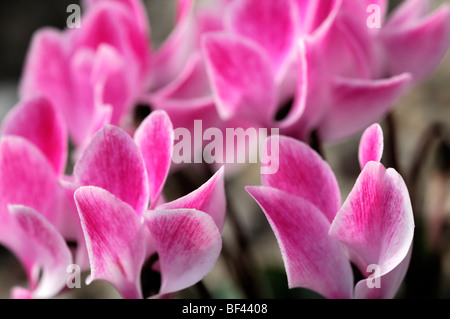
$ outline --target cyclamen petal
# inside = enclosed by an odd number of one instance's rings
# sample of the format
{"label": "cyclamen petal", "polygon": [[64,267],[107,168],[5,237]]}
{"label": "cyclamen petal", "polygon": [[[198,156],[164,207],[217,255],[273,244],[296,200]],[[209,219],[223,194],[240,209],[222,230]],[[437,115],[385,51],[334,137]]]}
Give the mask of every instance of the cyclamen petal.
{"label": "cyclamen petal", "polygon": [[174,136],[172,124],[166,112],[158,111],[154,111],[143,121],[135,133],[134,139],[143,157],[148,177],[149,191],[151,207],[155,207],[161,193],[169,171],[171,162]]}
{"label": "cyclamen petal", "polygon": [[110,192],[131,206],[139,215],[148,208],[149,192],[148,179],[144,162],[138,148],[129,135],[119,128],[108,125],[103,128],[95,134],[92,140],[74,167],[74,174],[79,185],[94,186],[100,187]]}
{"label": "cyclamen petal", "polygon": [[44,98],[39,97],[23,101],[12,109],[4,119],[2,126],[2,135],[13,135],[23,137],[39,148],[53,166],[56,174],[62,173],[65,167],[67,155],[67,134],[65,124],[61,117],[57,112],[51,102]]}
{"label": "cyclamen petal", "polygon": [[365,80],[345,79],[341,78],[334,81],[332,95],[332,107],[326,112],[319,129],[320,136],[323,140],[330,141],[335,141],[345,137],[356,133],[372,123],[374,119],[379,118],[385,115],[392,108],[394,104],[410,85],[411,76],[408,74],[403,74],[388,79],[378,80]]}
{"label": "cyclamen petal", "polygon": [[368,128],[363,134],[360,142],[358,156],[361,169],[363,169],[367,162],[371,161],[380,162],[383,152],[383,133],[381,128],[379,124],[374,124]]}
{"label": "cyclamen petal", "polygon": [[412,242],[414,231],[414,220],[407,188],[401,176],[394,170],[390,168],[386,170],[383,165],[377,162],[368,162],[358,178],[354,187],[331,225],[329,234],[343,243],[348,249],[353,262],[358,266],[361,272],[365,273],[368,265],[373,264],[379,265],[383,274],[387,273],[398,266],[408,253]]}
{"label": "cyclamen petal", "polygon": [[[380,273],[378,278],[372,273],[371,278],[366,279],[362,280],[356,284],[355,289],[355,299],[390,299],[394,298],[407,272],[410,263],[412,252],[412,244],[407,255],[394,269],[386,273]],[[379,287],[373,286],[378,279]],[[370,285],[373,288],[369,288]]]}
{"label": "cyclamen petal", "polygon": [[74,195],[85,237],[91,266],[91,275],[90,280],[103,279],[113,284],[124,298],[142,298],[140,283],[140,273],[145,257],[145,234],[141,226],[140,219],[132,207],[106,190],[91,186],[78,188]]}
{"label": "cyclamen petal", "polygon": [[[327,218],[331,222],[334,218],[340,207],[340,193],[336,178],[328,164],[313,150],[308,145],[288,137],[280,136],[278,144],[274,143],[275,147],[279,146],[279,167],[277,172],[273,174],[261,174],[262,186],[270,186],[302,198],[310,202],[318,208]],[[263,154],[271,154],[271,149],[272,145],[271,140],[276,137],[270,137],[266,142]]]}
{"label": "cyclamen petal", "polygon": [[151,79],[151,89],[158,90],[164,87],[174,80],[182,69],[196,45],[195,28],[193,13],[193,9],[194,1],[190,0],[177,0],[177,13],[176,22],[174,28],[168,37],[161,46],[160,48],[153,52],[151,68],[152,72]]}
{"label": "cyclamen petal", "polygon": [[299,287],[305,287],[313,290],[328,298],[351,298],[353,293],[353,274],[349,263],[339,242],[328,235],[330,223],[322,212],[310,202],[304,199],[270,187],[246,187],[247,190],[259,204],[266,215],[278,241],[285,266],[290,288]]}
{"label": "cyclamen petal", "polygon": [[253,40],[261,46],[268,54],[271,59],[276,70],[279,70],[286,62],[288,57],[292,52],[295,47],[298,34],[297,19],[295,7],[291,0],[280,0],[276,1],[268,0],[261,0],[257,1],[251,0],[238,0],[233,2],[229,6],[224,19],[227,29],[239,35]]}
{"label": "cyclamen petal", "polygon": [[222,231],[225,223],[226,203],[224,184],[224,168],[222,167],[219,171],[204,184],[196,190],[183,197],[170,202],[160,205],[155,209],[160,210],[187,209],[195,209],[206,213],[212,217],[219,230]]}
{"label": "cyclamen petal", "polygon": [[419,82],[429,74],[435,68],[445,55],[450,45],[450,6],[444,4],[440,9],[425,18],[414,20],[414,23],[406,23],[400,27],[394,26],[386,29],[382,35],[382,40],[386,48],[387,62],[391,74],[398,74],[404,72],[408,72],[412,74],[415,83]]}
{"label": "cyclamen petal", "polygon": [[49,28],[45,28],[36,32],[33,36],[32,40],[25,64],[23,73],[20,84],[19,92],[20,98],[30,98],[38,95],[47,97],[54,106],[64,108],[65,105],[72,105],[71,100],[71,83],[70,78],[67,74],[69,60],[67,56],[69,49],[68,43],[63,33],[56,29]]}
{"label": "cyclamen petal", "polygon": [[[2,219],[2,215],[6,214],[7,205],[23,205],[34,209],[47,218],[50,222],[54,223],[56,218],[55,214],[55,210],[57,187],[58,180],[55,172],[51,164],[38,148],[28,141],[20,137],[12,136],[5,136],[0,141],[0,220]],[[3,237],[0,231],[0,238]]]}
{"label": "cyclamen petal", "polygon": [[225,33],[214,33],[203,36],[203,48],[206,58],[207,69],[216,101],[219,114],[224,121],[236,116],[241,115],[268,124],[274,119],[277,98],[273,70],[268,56],[258,45],[242,37],[229,35]]}
{"label": "cyclamen petal", "polygon": [[[64,239],[54,227],[38,212],[28,207],[15,205],[10,205],[9,210],[12,215],[13,222],[9,225],[14,227],[13,232],[16,237],[17,246],[13,247],[15,253],[22,262],[30,282],[31,287],[30,292],[34,298],[46,298],[54,296],[63,289],[66,284],[67,272],[67,268],[72,262],[72,256]],[[43,276],[39,278],[40,268]],[[24,298],[24,293],[19,295]]]}
{"label": "cyclamen petal", "polygon": [[197,210],[179,209],[181,210],[149,211],[144,214],[145,224],[149,229],[151,238],[155,244],[159,258],[161,271],[161,283],[160,294],[165,294],[177,291],[188,287],[195,284],[211,271],[219,256],[222,242],[220,233],[212,218],[206,214]]}
{"label": "cyclamen petal", "polygon": [[404,25],[412,24],[422,17],[426,15],[430,8],[430,0],[404,0],[393,12],[390,16],[385,26],[387,28],[400,28],[406,26]]}

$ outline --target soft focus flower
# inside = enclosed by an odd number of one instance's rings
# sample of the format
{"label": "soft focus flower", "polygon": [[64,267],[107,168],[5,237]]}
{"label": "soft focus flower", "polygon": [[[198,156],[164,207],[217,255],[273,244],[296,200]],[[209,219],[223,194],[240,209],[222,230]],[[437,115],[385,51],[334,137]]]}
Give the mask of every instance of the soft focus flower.
{"label": "soft focus flower", "polygon": [[[161,285],[157,291],[159,296],[178,291],[198,282],[213,268],[221,249],[221,231],[223,227],[225,214],[225,201],[223,185],[223,169],[218,172],[205,184],[197,190],[173,202],[165,203],[161,194],[170,166],[173,143],[173,132],[172,125],[166,113],[156,110],[148,116],[135,133],[134,140],[118,127],[108,125],[97,132],[74,168],[75,184],[81,187],[76,190],[75,198],[88,249],[91,271],[90,280],[103,279],[113,284],[124,298],[136,298],[149,297],[141,286],[141,273],[151,270],[161,273]],[[154,260],[155,253],[158,258]]]}
{"label": "soft focus flower", "polygon": [[342,0],[324,1],[262,0],[234,0],[224,8],[224,31],[206,34],[203,39],[203,48],[207,65],[207,69],[219,114],[225,120],[244,117],[255,122],[254,126],[280,127],[281,133],[306,141],[313,130],[317,130],[321,139],[327,141],[334,141],[351,136],[384,115],[392,108],[393,104],[410,86],[411,80],[416,83],[429,74],[443,57],[448,48],[450,40],[449,6],[444,6],[430,16],[426,16],[428,1],[409,0],[400,6],[380,29],[371,29],[366,22],[369,16],[367,9],[370,4],[377,4],[382,12],[380,19],[384,19],[388,1],[362,1]]}
{"label": "soft focus flower", "polygon": [[[249,192],[259,204],[266,215],[278,241],[285,266],[290,288],[305,287],[313,290],[328,298],[390,298],[394,297],[406,273],[410,258],[414,227],[413,213],[406,185],[400,175],[393,168],[386,169],[379,161],[382,148],[382,140],[381,128],[372,125],[365,133],[360,143],[360,155],[362,171],[344,204],[340,208],[340,193],[336,179],[329,166],[311,149],[305,144],[287,137],[270,137],[280,139],[280,161],[279,171],[275,174],[262,176],[262,187],[246,187]],[[365,278],[354,285],[350,262],[354,263]],[[370,285],[371,280],[379,280],[380,286],[375,288]],[[370,266],[380,267],[377,272],[372,275]]]}
{"label": "soft focus flower", "polygon": [[29,288],[14,288],[13,297],[52,297],[62,290],[66,282],[66,268],[72,261],[72,256],[65,239],[60,232],[62,223],[69,217],[63,209],[60,195],[62,191],[58,181],[65,165],[67,143],[64,123],[47,100],[40,98],[24,101],[12,110],[3,121],[0,144],[0,243],[8,248],[21,261],[27,276]]}
{"label": "soft focus flower", "polygon": [[61,31],[49,28],[40,30],[35,34],[28,54],[20,86],[20,94],[22,98],[38,95],[46,97],[61,113],[66,123],[71,138],[76,146],[84,146],[96,131],[104,125],[110,123],[118,125],[133,105],[141,92],[148,84],[150,61],[149,31],[145,23],[144,9],[139,1],[100,1],[92,4],[83,16],[81,28]]}

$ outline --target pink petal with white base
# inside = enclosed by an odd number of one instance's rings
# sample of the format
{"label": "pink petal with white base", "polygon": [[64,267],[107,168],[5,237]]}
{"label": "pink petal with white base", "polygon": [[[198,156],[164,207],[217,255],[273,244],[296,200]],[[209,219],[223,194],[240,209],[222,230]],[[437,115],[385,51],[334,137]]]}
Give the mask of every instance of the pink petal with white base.
{"label": "pink petal with white base", "polygon": [[[66,284],[67,272],[67,268],[72,262],[72,257],[68,247],[65,241],[59,233],[41,214],[30,208],[23,206],[12,205],[8,207],[14,221],[11,225],[15,227],[14,232],[18,240],[18,246],[14,252],[22,262],[30,282],[32,295],[36,298],[46,298],[54,296],[63,289]],[[42,270],[42,277],[39,278],[40,270]]]}
{"label": "pink petal with white base", "polygon": [[270,123],[274,116],[276,105],[276,92],[273,72],[270,61],[266,53],[255,43],[236,35],[232,36],[221,33],[204,35],[203,48],[206,58],[207,69],[216,101],[219,114],[224,120],[241,115],[260,121],[265,124]]}
{"label": "pink petal with white base", "polygon": [[240,0],[232,2],[224,18],[228,29],[237,34],[253,40],[261,46],[268,54],[277,70],[285,63],[287,58],[291,53],[295,46],[298,32],[296,11],[292,0],[280,0],[276,1],[268,0],[261,0],[257,1],[251,0]]}
{"label": "pink petal with white base", "polygon": [[[372,272],[370,278],[359,281],[355,287],[355,299],[389,299],[394,298],[398,290],[399,289],[406,274],[410,263],[412,251],[412,246],[411,246],[407,255],[396,268],[386,273],[381,273],[377,275]],[[379,287],[374,286],[377,280],[379,283]]]}
{"label": "pink petal with white base", "polygon": [[219,230],[222,231],[225,222],[226,204],[224,185],[224,168],[222,167],[217,173],[198,189],[183,197],[175,200],[171,202],[162,204],[157,207],[158,210],[189,209],[195,209],[206,213],[212,217]]}
{"label": "pink petal with white base", "polygon": [[353,276],[350,265],[339,242],[328,235],[330,223],[324,215],[311,203],[304,199],[270,187],[246,187],[247,190],[259,204],[264,212],[276,236],[284,263],[290,288],[301,287],[312,289],[327,298],[352,298]]}
{"label": "pink petal with white base", "polygon": [[438,64],[442,59],[450,46],[450,6],[444,5],[431,15],[400,28],[399,27],[387,28],[382,35],[384,44],[386,48],[387,60],[391,74],[398,74],[404,72],[410,72],[413,76],[414,82],[417,83],[429,74]]}
{"label": "pink petal with white base", "polygon": [[143,121],[135,133],[134,139],[143,157],[148,177],[149,191],[151,207],[155,206],[161,193],[170,168],[172,154],[174,134],[172,124],[167,114],[162,111],[154,111]]}
{"label": "pink petal with white base", "polygon": [[23,137],[31,142],[39,148],[53,166],[56,174],[62,173],[65,167],[67,155],[67,134],[64,122],[51,103],[46,98],[37,98],[24,101],[20,104],[12,109],[3,121],[2,130],[2,135],[14,135]]}
{"label": "pink petal with white base", "polygon": [[359,147],[359,151],[358,156],[361,169],[363,169],[367,162],[371,161],[380,162],[383,152],[383,132],[379,124],[374,124],[368,128],[362,135]]}
{"label": "pink petal with white base", "polygon": [[119,128],[108,125],[103,128],[95,134],[93,138],[74,168],[74,174],[79,185],[94,186],[100,187],[107,190],[112,193],[123,201],[131,205],[136,212],[140,214],[148,207],[149,191],[148,180],[144,162],[138,148],[129,135]]}
{"label": "pink petal with white base", "polygon": [[160,294],[165,294],[181,290],[195,284],[210,272],[214,266],[219,256],[222,246],[222,242],[220,233],[212,218],[208,215],[200,211],[179,209],[181,210],[153,211],[149,211],[144,214],[145,220],[145,224],[149,229],[151,238],[155,244],[159,258],[161,270],[161,283]]}
{"label": "pink petal with white base", "polygon": [[403,74],[388,79],[378,80],[361,80],[340,78],[335,80],[333,84],[332,97],[332,106],[326,113],[319,130],[320,136],[324,141],[334,141],[348,137],[360,131],[389,112],[392,108],[394,104],[406,90],[409,86],[411,77],[407,74]]}
{"label": "pink petal with white base", "polygon": [[[328,164],[313,150],[307,145],[301,142],[288,137],[280,136],[278,144],[274,142],[274,147],[279,147],[279,164],[278,171],[273,174],[261,174],[262,186],[268,186],[282,190],[286,192],[305,199],[315,205],[328,219],[331,222],[340,208],[340,193],[336,178]],[[264,153],[272,154],[273,153],[271,140],[276,137],[269,137],[265,145]]]}
{"label": "pink petal with white base", "polygon": [[[53,168],[45,156],[41,153],[39,149],[28,141],[20,137],[10,136],[6,136],[1,139],[0,144],[0,221],[6,213],[7,205],[23,205],[34,209],[46,217],[52,224],[56,219],[54,206],[56,202],[55,195],[57,191],[57,177]],[[0,238],[4,236],[4,232],[0,232]]]}
{"label": "pink petal with white base", "polygon": [[89,281],[103,279],[113,284],[124,298],[142,298],[140,287],[140,273],[145,257],[144,231],[141,227],[140,219],[132,207],[104,189],[88,186],[79,188],[75,193],[75,198],[85,237],[91,266],[91,276]]}
{"label": "pink petal with white base", "polygon": [[340,240],[347,248],[353,261],[364,274],[368,265],[373,264],[379,265],[383,274],[388,273],[396,267],[405,259],[412,242],[414,230],[414,219],[407,188],[401,176],[393,169],[385,169],[383,165],[377,162],[368,162],[365,166],[348,197],[332,224],[330,230],[330,235]]}

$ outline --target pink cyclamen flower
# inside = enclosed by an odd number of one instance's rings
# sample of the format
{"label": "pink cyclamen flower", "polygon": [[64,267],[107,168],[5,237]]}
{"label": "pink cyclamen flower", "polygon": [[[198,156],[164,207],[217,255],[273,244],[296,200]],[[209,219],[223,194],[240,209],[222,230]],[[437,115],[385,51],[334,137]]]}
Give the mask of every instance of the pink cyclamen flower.
{"label": "pink cyclamen flower", "polygon": [[[73,258],[66,241],[71,239],[61,232],[63,223],[69,223],[69,211],[64,210],[65,202],[61,200],[63,192],[59,180],[65,165],[67,143],[64,123],[49,101],[41,97],[24,101],[10,111],[4,120],[2,126],[0,144],[0,243],[8,248],[22,262],[28,281],[28,288],[14,288],[13,293],[14,298],[32,297],[37,298],[53,297],[63,289],[66,283],[66,270],[68,265],[72,264]],[[77,262],[82,262],[77,254]]]}
{"label": "pink cyclamen flower", "polygon": [[139,0],[87,0],[83,2],[85,10],[81,20],[81,28],[61,31],[49,28],[37,31],[30,47],[20,85],[20,95],[24,98],[36,95],[42,95],[49,99],[60,111],[67,124],[70,137],[78,150],[79,155],[94,133],[106,124],[114,124],[132,133],[143,118],[139,113],[154,110],[165,110],[170,116],[175,126],[191,128],[194,119],[208,120],[217,118],[214,104],[205,69],[198,49],[200,34],[219,28],[217,14],[204,10],[194,10],[194,0],[176,0],[176,19],[174,28],[168,37],[159,48],[152,50],[150,43],[150,26],[143,3]]}
{"label": "pink cyclamen flower", "polygon": [[91,268],[90,280],[103,279],[113,284],[124,298],[136,298],[149,297],[148,287],[140,284],[144,274],[153,271],[161,274],[161,284],[154,293],[159,296],[175,292],[190,286],[202,279],[213,268],[221,249],[221,231],[224,225],[225,203],[222,169],[199,189],[175,201],[166,203],[161,195],[170,166],[173,143],[173,132],[172,125],[166,113],[161,111],[153,111],[142,123],[134,135],[134,140],[120,128],[108,125],[96,133],[75,166],[74,171],[75,185],[79,186],[74,195],[85,237]]}
{"label": "pink cyclamen flower", "polygon": [[[203,50],[206,60],[208,73],[219,115],[225,120],[244,117],[254,121],[256,126],[279,127],[282,133],[306,141],[313,130],[317,130],[322,141],[334,141],[351,136],[387,113],[395,102],[410,86],[411,82],[416,83],[432,71],[447,51],[450,41],[450,22],[448,5],[444,5],[430,16],[426,16],[428,1],[407,0],[384,23],[387,1],[368,0],[364,1],[340,0],[324,1],[282,0],[278,1],[235,0],[226,5],[224,10],[224,31],[206,34],[203,39]],[[368,22],[370,5],[377,5],[380,10],[381,29],[372,29]]]}
{"label": "pink cyclamen flower", "polygon": [[76,146],[84,146],[96,131],[104,125],[110,123],[117,125],[123,123],[125,117],[136,103],[140,93],[149,86],[150,57],[149,28],[141,1],[89,1],[88,9],[82,17],[82,28],[67,29],[62,31],[50,28],[40,29],[34,36],[28,53],[20,86],[20,94],[22,98],[38,95],[46,97],[60,111],[67,125],[70,137]]}
{"label": "pink cyclamen flower", "polygon": [[[382,140],[381,128],[374,126],[369,128],[361,141],[360,148],[362,171],[344,204],[340,206],[340,193],[336,179],[328,164],[315,152],[304,143],[283,136],[270,138],[279,138],[279,171],[275,174],[262,176],[262,187],[247,187],[248,191],[259,204],[266,215],[278,241],[288,278],[289,288],[304,287],[315,291],[328,298],[390,298],[394,297],[406,273],[410,260],[414,226],[412,209],[406,185],[400,175],[393,168],[386,169],[379,161],[382,148]],[[356,265],[365,278],[354,285],[354,280],[350,262]]]}

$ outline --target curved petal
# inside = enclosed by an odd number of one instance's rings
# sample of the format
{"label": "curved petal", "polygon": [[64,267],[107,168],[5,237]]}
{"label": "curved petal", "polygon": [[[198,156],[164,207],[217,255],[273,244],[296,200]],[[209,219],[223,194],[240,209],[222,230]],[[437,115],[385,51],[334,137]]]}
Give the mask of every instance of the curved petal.
{"label": "curved petal", "polygon": [[219,256],[222,246],[222,242],[220,233],[211,217],[202,212],[194,210],[182,210],[148,211],[144,214],[145,220],[145,224],[150,231],[150,235],[156,247],[160,263],[162,280],[161,283],[160,294],[165,294],[178,291],[193,285],[199,281],[212,270]]}
{"label": "curved petal", "polygon": [[295,46],[298,33],[298,27],[296,12],[292,0],[277,0],[279,1],[265,0],[256,1],[250,0],[239,0],[231,3],[228,8],[225,14],[225,22],[227,29],[239,35],[253,40],[261,46],[265,50],[272,61],[274,66],[277,70],[284,65]]}
{"label": "curved petal", "polygon": [[388,20],[385,25],[385,28],[400,28],[406,25],[415,23],[419,19],[426,15],[430,8],[430,0],[406,0],[401,3],[390,15]]}
{"label": "curved petal", "polygon": [[367,162],[371,161],[380,162],[383,152],[383,132],[379,124],[374,124],[366,129],[361,138],[358,155],[360,166],[362,170]]}
{"label": "curved petal", "polygon": [[[143,34],[148,34],[150,28],[149,22],[147,18],[145,8],[143,2],[139,0],[112,0],[117,4],[125,6],[130,12],[140,28]],[[110,0],[84,0],[83,3],[84,6],[87,11],[92,10],[94,6],[100,3],[105,2],[113,2]]]}
{"label": "curved petal", "polygon": [[205,66],[204,61],[200,53],[195,53],[190,57],[185,66],[181,71],[178,77],[177,77],[165,87],[155,93],[153,98],[160,100],[184,100],[204,97],[208,97],[212,95],[209,83],[209,81]]}
{"label": "curved petal", "polygon": [[183,197],[170,202],[162,204],[157,207],[158,210],[189,209],[195,209],[206,213],[212,217],[219,230],[222,231],[225,223],[226,203],[224,184],[224,168],[222,167],[217,173],[198,189]]}
{"label": "curved petal", "polygon": [[386,28],[382,35],[382,38],[385,48],[389,70],[391,74],[398,74],[404,72],[412,73],[414,82],[417,83],[429,74],[435,68],[445,55],[450,45],[450,5],[443,5],[440,9],[425,18],[416,20],[412,23],[406,24],[401,27]]}
{"label": "curved petal", "polygon": [[342,0],[333,0],[329,1],[315,0],[310,0],[306,1],[302,0],[294,0],[298,10],[299,16],[299,21],[303,34],[314,34],[319,32],[325,28],[327,28],[329,24],[334,18],[341,8]]}
{"label": "curved petal", "polygon": [[267,55],[259,46],[244,38],[223,33],[214,33],[203,36],[203,45],[208,73],[219,113],[223,119],[227,120],[235,116],[242,115],[258,120],[265,124],[270,123],[274,116],[276,105],[276,92],[273,72],[270,61]]}
{"label": "curved petal", "polygon": [[70,79],[67,75],[68,47],[63,33],[56,29],[49,28],[45,28],[36,32],[33,36],[30,47],[27,54],[25,65],[21,79],[19,92],[22,98],[28,98],[32,96],[41,95],[48,97],[55,107],[62,107],[70,101],[71,84]]}
{"label": "curved petal", "polygon": [[152,61],[152,73],[151,86],[152,90],[157,90],[165,86],[176,78],[176,77],[182,69],[191,53],[194,51],[196,38],[195,35],[195,26],[193,17],[194,1],[190,0],[177,0],[177,14],[175,26],[165,42],[157,50],[153,52]]}
{"label": "curved petal", "polygon": [[135,211],[140,215],[148,206],[149,192],[148,180],[144,162],[140,153],[134,141],[124,131],[117,127],[108,125],[96,133],[88,146],[74,167],[74,174],[79,185],[93,186],[97,186],[107,190],[125,202],[132,206]]}
{"label": "curved petal", "polygon": [[[72,256],[66,242],[56,229],[39,213],[29,207],[14,205],[10,205],[9,210],[14,221],[12,224],[15,228],[12,232],[15,234],[18,245],[14,252],[22,262],[30,282],[32,295],[37,298],[46,298],[54,296],[63,289],[66,284],[67,272],[67,267],[72,264]],[[42,270],[42,275],[39,279],[40,269]]]}
{"label": "curved petal", "polygon": [[62,173],[65,167],[67,156],[67,134],[65,124],[62,119],[53,106],[50,101],[45,98],[33,98],[35,99],[25,100],[11,110],[3,120],[2,129],[2,135],[14,135],[23,137],[31,142],[39,148],[53,166],[56,174]]}
{"label": "curved petal", "polygon": [[124,298],[142,298],[140,287],[140,273],[145,257],[145,246],[144,235],[139,218],[131,206],[121,200],[108,191],[97,187],[89,186],[79,188],[74,195],[84,233],[91,266],[91,276],[89,280],[103,279],[113,284]]}
{"label": "curved petal", "polygon": [[[307,145],[301,142],[288,137],[281,136],[279,137],[269,137],[263,150],[263,154],[272,154],[273,158],[278,150],[278,159],[273,159],[279,161],[278,170],[275,174],[261,174],[262,186],[269,186],[286,192],[305,199],[315,205],[328,219],[331,222],[340,208],[340,193],[336,178],[328,164],[313,150]],[[279,141],[273,140],[279,138]]]}
{"label": "curved petal", "polygon": [[407,188],[401,176],[393,169],[385,169],[383,165],[377,162],[368,162],[361,173],[347,199],[338,213],[330,228],[330,235],[338,239],[347,247],[353,262],[359,267],[360,271],[364,273],[368,265],[373,264],[379,265],[383,274],[389,272],[400,264],[407,254],[412,242],[414,231],[414,218]]}
{"label": "curved petal", "polygon": [[[6,136],[1,139],[0,144],[0,221],[5,213],[8,205],[23,205],[34,209],[46,217],[53,224],[56,219],[54,206],[56,202],[57,184],[57,176],[52,166],[41,152],[32,144],[23,138],[14,136]],[[3,232],[0,232],[1,239]]]}
{"label": "curved petal", "polygon": [[162,111],[154,111],[144,120],[135,133],[134,139],[143,157],[148,177],[149,191],[151,206],[152,208],[156,204],[161,193],[170,168],[173,147],[174,133],[171,121],[166,112]]}
{"label": "curved petal", "polygon": [[[398,266],[389,272],[385,273],[381,273],[377,275],[373,272],[370,278],[362,280],[356,284],[355,289],[355,299],[389,299],[394,298],[407,272],[411,257],[412,251],[412,246],[411,246],[407,255],[400,263]],[[379,284],[378,288],[375,285],[377,280]]]}
{"label": "curved petal", "polygon": [[311,289],[328,298],[352,298],[353,276],[350,265],[339,242],[328,235],[330,223],[320,211],[311,203],[304,199],[270,187],[245,187],[262,208],[274,232],[281,250],[290,288],[303,287]]}
{"label": "curved petal", "polygon": [[78,29],[70,29],[68,36],[73,44],[73,49],[78,50],[81,48],[89,49],[95,52],[100,45],[108,45],[116,49],[127,62],[127,74],[132,77],[140,79],[145,86],[150,66],[150,43],[148,40],[148,35],[142,28],[142,19],[136,19],[135,14],[124,6],[122,2],[116,1],[102,1],[87,11],[83,18],[83,27]]}
{"label": "curved petal", "polygon": [[319,129],[320,137],[326,141],[334,141],[348,137],[356,133],[382,117],[392,108],[394,104],[406,90],[409,87],[411,78],[409,74],[403,74],[388,79],[378,80],[373,80],[345,79],[341,78],[334,81],[332,89],[332,107],[326,112]]}

